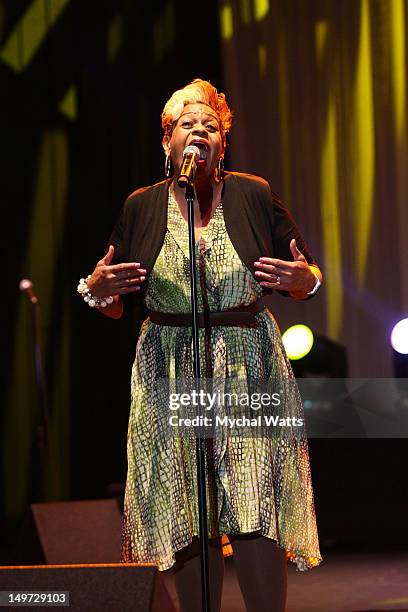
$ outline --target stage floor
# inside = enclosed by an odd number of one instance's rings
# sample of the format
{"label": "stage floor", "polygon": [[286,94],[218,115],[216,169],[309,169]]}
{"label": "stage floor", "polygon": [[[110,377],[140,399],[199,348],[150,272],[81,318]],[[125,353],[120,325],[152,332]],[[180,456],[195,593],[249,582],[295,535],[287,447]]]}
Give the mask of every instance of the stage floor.
{"label": "stage floor", "polygon": [[[324,560],[318,568],[304,572],[297,572],[291,563],[289,567],[288,578],[288,597],[287,612],[341,612],[408,611],[408,553],[394,553],[346,554],[324,553]],[[245,612],[245,608],[235,574],[232,560],[227,559],[222,602],[222,612]],[[176,604],[177,598],[172,584],[172,597]]]}

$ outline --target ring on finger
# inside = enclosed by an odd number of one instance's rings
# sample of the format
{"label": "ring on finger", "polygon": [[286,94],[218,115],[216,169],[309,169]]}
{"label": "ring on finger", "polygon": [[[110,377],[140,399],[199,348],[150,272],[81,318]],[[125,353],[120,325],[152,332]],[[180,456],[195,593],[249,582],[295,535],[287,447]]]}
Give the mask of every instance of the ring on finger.
{"label": "ring on finger", "polygon": [[276,284],[280,284],[281,280],[281,279],[280,275],[276,275]]}

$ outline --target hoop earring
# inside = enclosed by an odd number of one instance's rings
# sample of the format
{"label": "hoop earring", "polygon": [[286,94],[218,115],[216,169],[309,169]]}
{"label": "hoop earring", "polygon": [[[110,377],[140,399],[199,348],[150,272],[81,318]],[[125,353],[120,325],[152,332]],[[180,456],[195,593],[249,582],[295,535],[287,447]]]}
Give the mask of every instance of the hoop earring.
{"label": "hoop earring", "polygon": [[224,158],[222,157],[220,157],[217,162],[216,175],[218,181],[222,181],[224,177]]}
{"label": "hoop earring", "polygon": [[169,154],[168,153],[165,157],[165,175],[168,179],[172,174],[171,161],[171,158]]}

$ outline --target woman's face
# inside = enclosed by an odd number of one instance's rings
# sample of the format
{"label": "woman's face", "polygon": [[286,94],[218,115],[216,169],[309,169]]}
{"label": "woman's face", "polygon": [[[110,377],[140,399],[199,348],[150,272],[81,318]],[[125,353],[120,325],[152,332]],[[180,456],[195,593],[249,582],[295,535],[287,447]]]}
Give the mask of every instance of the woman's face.
{"label": "woman's face", "polygon": [[175,124],[171,136],[168,141],[163,144],[166,154],[170,154],[175,169],[175,173],[177,173],[181,165],[184,149],[188,146],[194,144],[203,151],[202,158],[206,153],[206,158],[199,161],[197,165],[197,173],[208,175],[212,175],[219,158],[223,153],[223,141],[220,129],[220,123],[218,117],[211,107],[202,103],[194,103],[185,106],[182,114]]}

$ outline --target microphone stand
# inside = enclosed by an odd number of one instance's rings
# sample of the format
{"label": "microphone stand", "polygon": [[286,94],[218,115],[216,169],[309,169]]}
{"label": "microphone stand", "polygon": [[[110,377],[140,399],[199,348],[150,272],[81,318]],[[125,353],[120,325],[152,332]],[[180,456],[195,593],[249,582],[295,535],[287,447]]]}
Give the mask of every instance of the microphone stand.
{"label": "microphone stand", "polygon": [[[201,561],[201,578],[202,612],[210,612],[209,585],[208,540],[205,465],[205,439],[200,431],[196,440],[197,475],[199,522],[200,551]],[[185,197],[187,203],[190,265],[192,321],[193,357],[193,371],[196,384],[200,377],[199,343],[198,320],[197,275],[195,249],[194,216],[194,202],[195,196],[192,184],[189,181],[186,186]]]}
{"label": "microphone stand", "polygon": [[[51,446],[49,420],[50,414],[47,385],[43,362],[41,347],[39,327],[39,308],[38,299],[35,294],[20,287],[21,290],[26,292],[30,302],[31,325],[32,329],[34,366],[35,380],[37,389],[39,404],[39,421],[37,425],[37,447],[40,455],[39,459],[41,467],[41,472],[43,475],[44,462],[48,462],[51,482],[54,489],[56,488],[58,480],[56,466]],[[40,497],[44,498],[44,480],[41,489]]]}

